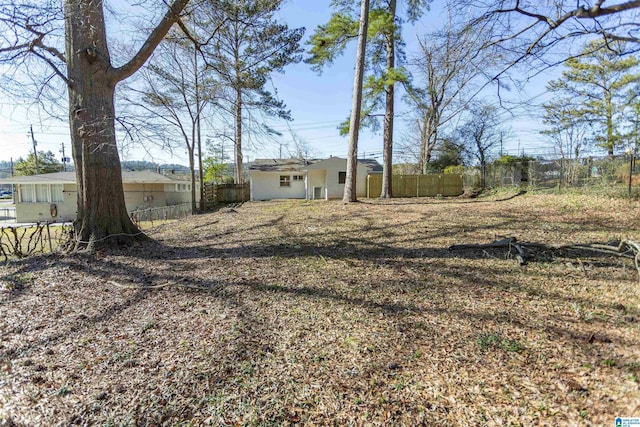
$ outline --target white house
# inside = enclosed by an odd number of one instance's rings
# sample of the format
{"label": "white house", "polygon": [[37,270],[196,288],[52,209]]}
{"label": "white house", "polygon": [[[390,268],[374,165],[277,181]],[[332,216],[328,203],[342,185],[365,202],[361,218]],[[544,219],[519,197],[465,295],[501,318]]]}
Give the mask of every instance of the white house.
{"label": "white house", "polygon": [[[346,177],[347,159],[332,157],[324,160],[292,159],[256,159],[249,170],[251,194],[251,201],[275,199],[339,199],[343,197]],[[366,197],[367,174],[372,173],[380,173],[382,167],[374,160],[358,160],[356,183],[357,197]]]}
{"label": "white house", "polygon": [[[26,176],[20,176],[2,179],[0,183],[13,184],[16,222],[23,223],[50,221],[65,222],[75,220],[77,211],[77,188],[75,172],[59,172],[55,173]],[[126,208],[130,212],[136,209],[174,205],[191,202],[191,185],[190,181],[179,180],[150,171],[122,172]]]}

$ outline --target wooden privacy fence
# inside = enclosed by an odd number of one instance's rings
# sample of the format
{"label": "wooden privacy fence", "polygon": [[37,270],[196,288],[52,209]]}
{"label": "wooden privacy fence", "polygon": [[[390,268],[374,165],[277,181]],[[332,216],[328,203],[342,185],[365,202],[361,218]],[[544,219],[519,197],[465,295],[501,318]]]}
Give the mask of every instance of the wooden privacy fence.
{"label": "wooden privacy fence", "polygon": [[207,209],[221,203],[239,203],[248,201],[250,198],[250,184],[219,184],[205,183],[204,187],[205,191],[205,204]]}
{"label": "wooden privacy fence", "polygon": [[[424,197],[447,196],[458,196],[464,193],[463,184],[463,176],[456,174],[426,174],[422,175],[392,175],[392,193],[393,197]],[[382,175],[369,175],[367,178],[367,197],[372,198],[379,197],[382,189]]]}

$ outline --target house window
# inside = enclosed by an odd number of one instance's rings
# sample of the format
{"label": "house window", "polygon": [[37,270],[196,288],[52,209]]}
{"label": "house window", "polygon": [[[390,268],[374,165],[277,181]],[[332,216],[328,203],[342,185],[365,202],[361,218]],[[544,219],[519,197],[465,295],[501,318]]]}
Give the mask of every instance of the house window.
{"label": "house window", "polygon": [[33,187],[33,185],[30,185],[24,184],[19,186],[20,202],[25,203],[34,202]]}
{"label": "house window", "polygon": [[51,202],[62,202],[64,201],[63,192],[63,185],[61,184],[51,184]]}
{"label": "house window", "polygon": [[176,184],[176,191],[179,192],[184,192],[191,191],[191,185],[189,184]]}
{"label": "house window", "polygon": [[294,175],[293,178],[294,181],[302,181],[304,180],[304,176],[302,175]]}
{"label": "house window", "polygon": [[346,182],[346,172],[339,172],[338,175],[338,183],[341,184],[345,184]]}
{"label": "house window", "polygon": [[281,175],[280,178],[280,187],[290,187],[291,182],[290,184],[291,177],[287,175]]}
{"label": "house window", "polygon": [[48,185],[46,184],[35,184],[35,186],[36,202],[41,203],[45,203],[49,201],[48,196]]}
{"label": "house window", "polygon": [[21,184],[18,188],[20,197],[19,199],[21,203],[33,203],[64,202],[63,191],[63,184]]}

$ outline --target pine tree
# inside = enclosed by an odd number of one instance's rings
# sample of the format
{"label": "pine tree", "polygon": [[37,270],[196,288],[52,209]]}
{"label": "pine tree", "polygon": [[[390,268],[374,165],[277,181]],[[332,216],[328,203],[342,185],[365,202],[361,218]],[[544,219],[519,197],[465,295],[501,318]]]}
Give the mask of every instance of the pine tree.
{"label": "pine tree", "polygon": [[[392,160],[395,83],[407,83],[408,77],[405,68],[396,66],[396,59],[404,57],[401,31],[403,19],[397,16],[397,0],[375,0],[369,10],[367,35],[369,47],[367,53],[368,73],[364,85],[361,125],[377,128],[378,122],[375,112],[384,104],[385,108],[383,134],[383,179],[381,197],[386,198],[392,197]],[[334,0],[332,4],[337,10],[326,24],[318,26],[309,43],[312,47],[309,51],[310,56],[305,60],[317,71],[334,62],[335,58],[343,53],[348,43],[356,38],[358,33],[358,17],[354,13],[354,2],[349,0]],[[428,0],[407,0],[407,19],[413,23],[422,15],[428,4]],[[348,134],[350,123],[346,121],[341,127],[341,134]]]}
{"label": "pine tree", "polygon": [[[578,57],[569,59],[565,63],[566,68],[559,79],[549,82],[547,89],[554,94],[567,96],[572,99],[575,109],[569,113],[579,120],[590,123],[595,130],[595,140],[597,144],[606,150],[609,156],[613,157],[615,150],[622,142],[621,131],[618,124],[623,122],[622,116],[626,105],[627,89],[634,83],[640,81],[640,74],[637,69],[640,62],[634,55],[623,56],[619,54],[626,48],[623,42],[605,43],[598,39],[587,44]],[[547,110],[553,108],[553,104],[549,104]],[[558,105],[558,109],[566,107]]]}
{"label": "pine tree", "polygon": [[234,130],[236,183],[242,183],[243,143],[243,136],[250,130],[266,129],[268,133],[273,131],[264,122],[254,123],[254,129],[247,129],[251,111],[268,116],[291,120],[291,116],[284,103],[266,89],[271,73],[283,72],[286,66],[300,61],[302,51],[298,45],[304,34],[305,28],[289,29],[286,24],[278,22],[276,14],[284,0],[223,0],[214,2],[211,9],[210,24],[212,31],[211,40],[202,45],[208,66],[217,74],[219,83],[226,89],[226,100],[220,102],[223,109],[233,116]]}

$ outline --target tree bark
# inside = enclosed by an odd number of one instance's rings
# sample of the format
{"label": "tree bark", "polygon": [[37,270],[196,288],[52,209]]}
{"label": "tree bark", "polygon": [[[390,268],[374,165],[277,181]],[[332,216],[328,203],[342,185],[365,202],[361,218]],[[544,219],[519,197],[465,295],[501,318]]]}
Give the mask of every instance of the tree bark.
{"label": "tree bark", "polygon": [[148,58],[178,17],[188,0],[177,0],[172,3],[164,17],[132,59],[120,68],[112,68],[107,40],[102,1],[74,0],[64,0],[68,97],[72,151],[76,168],[77,186],[77,220],[75,224],[76,238],[75,250],[85,249],[92,250],[99,246],[113,246],[128,245],[147,238],[130,220],[125,204],[121,169],[115,134],[115,117],[114,96],[116,84],[133,74]]}
{"label": "tree bark", "polygon": [[243,165],[242,142],[242,92],[238,87],[236,90],[235,115],[235,162],[236,166],[235,171],[235,184],[243,184],[243,173],[242,169]]}
{"label": "tree bark", "polygon": [[126,210],[120,164],[115,135],[115,121],[114,94],[117,81],[112,74],[101,2],[92,2],[69,0],[65,4],[67,70],[69,83],[69,114],[72,149],[76,170],[78,197],[78,208],[76,226],[77,243],[74,249],[87,248],[91,249],[100,244],[127,244],[145,237],[131,221]]}
{"label": "tree bark", "polygon": [[[199,211],[204,213],[205,209],[204,184],[203,162],[202,149],[201,122],[202,105],[200,99],[198,60],[198,48],[194,43],[194,72],[195,90],[196,112],[196,132],[198,156],[198,167],[199,173],[198,180],[200,185],[199,190]],[[195,186],[195,183],[191,184]]]}
{"label": "tree bark", "polygon": [[361,0],[361,7],[355,70],[349,133],[349,143],[347,159],[347,167],[343,200],[344,204],[357,201],[357,188],[356,184],[357,170],[357,149],[359,133],[362,101],[362,93],[366,48],[368,24],[369,0]]}
{"label": "tree bark", "polygon": [[[394,102],[395,84],[392,80],[385,88],[385,98],[386,108],[384,121],[383,138],[383,162],[382,185],[380,198],[392,198],[392,161],[393,139],[394,111]],[[385,47],[386,51],[386,69],[389,73],[395,69],[395,26],[396,0],[391,0],[389,4],[389,12],[394,23],[389,34],[386,35]]]}

